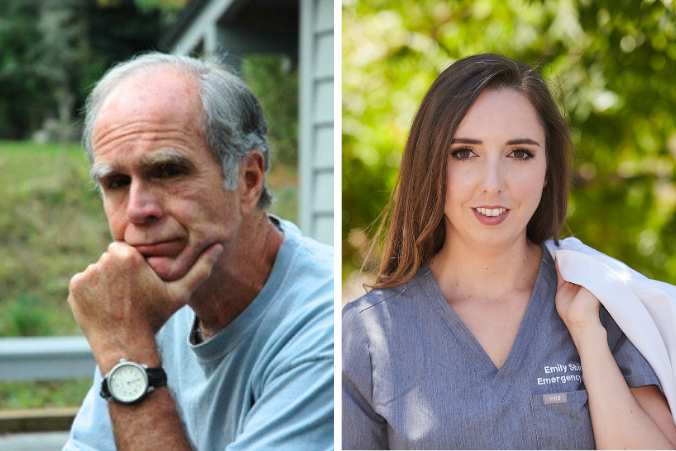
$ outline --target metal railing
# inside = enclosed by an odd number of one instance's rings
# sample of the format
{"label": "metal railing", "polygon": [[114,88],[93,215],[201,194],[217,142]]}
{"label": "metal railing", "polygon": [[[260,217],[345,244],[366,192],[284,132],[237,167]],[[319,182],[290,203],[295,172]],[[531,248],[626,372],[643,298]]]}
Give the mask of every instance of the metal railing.
{"label": "metal railing", "polygon": [[[31,381],[58,380],[94,377],[95,361],[85,338],[80,336],[71,337],[46,337],[0,338],[0,381]],[[49,431],[68,431],[78,408],[74,407],[0,410],[0,438],[12,437],[4,434],[31,433]],[[0,442],[0,449],[4,446]],[[39,446],[35,449],[44,449]]]}
{"label": "metal railing", "polygon": [[0,381],[35,380],[54,380],[71,379],[85,377],[93,377],[95,365],[95,361],[85,338],[80,336],[73,336],[69,337],[36,337],[14,338],[0,338]]}

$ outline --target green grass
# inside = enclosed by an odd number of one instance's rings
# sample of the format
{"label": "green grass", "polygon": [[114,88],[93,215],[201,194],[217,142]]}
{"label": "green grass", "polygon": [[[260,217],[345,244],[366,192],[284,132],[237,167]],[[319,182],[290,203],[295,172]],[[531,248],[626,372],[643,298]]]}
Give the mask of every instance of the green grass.
{"label": "green grass", "polygon": [[0,409],[15,409],[76,406],[80,404],[92,384],[92,378],[82,378],[73,380],[63,381],[35,382],[6,382],[0,383]]}
{"label": "green grass", "polygon": [[77,145],[62,148],[57,145],[37,145],[30,143],[0,142],[0,172],[4,181],[0,184],[0,248],[2,255],[0,259],[0,336],[64,335],[78,333],[66,302],[70,277],[96,259],[107,246],[109,234],[99,198],[88,178],[88,162]]}
{"label": "green grass", "polygon": [[[38,145],[33,143],[0,141],[0,337],[17,336],[51,336],[79,334],[79,330],[66,303],[70,278],[96,260],[107,247],[110,237],[100,199],[88,175],[89,164],[78,144],[62,148],[58,145]],[[89,387],[90,380],[61,382],[24,382],[0,383],[0,408],[76,405],[80,403]],[[293,167],[278,165],[269,175],[269,183],[276,199],[270,212],[296,222],[298,205],[297,194],[297,171]]]}

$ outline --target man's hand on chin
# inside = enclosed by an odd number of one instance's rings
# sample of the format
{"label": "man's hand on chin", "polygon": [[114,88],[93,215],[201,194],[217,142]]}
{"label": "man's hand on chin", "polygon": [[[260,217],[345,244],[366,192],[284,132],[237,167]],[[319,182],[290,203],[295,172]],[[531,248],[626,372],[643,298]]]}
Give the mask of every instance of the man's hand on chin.
{"label": "man's hand on chin", "polygon": [[209,276],[223,249],[220,244],[214,244],[204,251],[186,274],[179,280],[168,282],[161,280],[137,250],[124,242],[113,242],[97,262],[88,266],[86,270],[76,275],[70,280],[68,301],[77,322],[87,338],[98,364],[104,374],[122,358],[128,358],[148,364],[160,364],[155,340],[155,335],[171,316],[189,301],[193,293]]}

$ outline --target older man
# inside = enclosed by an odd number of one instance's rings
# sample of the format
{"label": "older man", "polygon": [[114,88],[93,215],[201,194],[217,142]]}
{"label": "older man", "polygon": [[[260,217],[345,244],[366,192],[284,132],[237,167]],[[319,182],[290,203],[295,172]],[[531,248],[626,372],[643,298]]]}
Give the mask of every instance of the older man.
{"label": "older man", "polygon": [[92,164],[91,174],[100,188],[113,241],[98,261],[71,279],[69,303],[99,365],[94,383],[73,425],[67,449],[87,450],[126,449],[294,449],[327,449],[333,446],[333,261],[331,249],[301,235],[294,225],[266,214],[271,198],[264,181],[269,159],[265,123],[256,98],[238,78],[219,66],[184,57],[151,53],[115,67],[98,83],[87,103],[84,143]]}

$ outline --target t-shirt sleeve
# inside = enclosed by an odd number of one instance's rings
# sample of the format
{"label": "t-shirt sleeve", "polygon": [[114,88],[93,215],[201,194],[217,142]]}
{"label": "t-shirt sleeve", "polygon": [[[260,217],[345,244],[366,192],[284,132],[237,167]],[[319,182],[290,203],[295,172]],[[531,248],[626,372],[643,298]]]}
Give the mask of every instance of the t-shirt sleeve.
{"label": "t-shirt sleeve", "polygon": [[[270,450],[281,451],[310,450],[334,450],[334,317],[333,282],[329,292],[325,293],[325,301],[315,299],[311,304],[317,307],[301,311],[297,310],[277,327],[283,333],[270,342],[270,348],[262,349],[258,367],[250,376],[252,380],[254,404],[247,413],[235,441],[226,447],[227,451]],[[269,363],[264,356],[269,353],[275,355]]]}
{"label": "t-shirt sleeve", "polygon": [[114,441],[110,419],[107,407],[107,403],[99,394],[102,378],[99,369],[97,368],[93,384],[83,402],[78,413],[75,418],[71,428],[69,439],[63,448],[64,451],[104,451],[109,450],[113,451],[116,449]]}
{"label": "t-shirt sleeve", "polygon": [[650,385],[656,385],[662,389],[658,379],[651,366],[615,322],[605,308],[602,305],[600,313],[601,321],[607,332],[609,346],[618,365],[629,387],[636,387]]}
{"label": "t-shirt sleeve", "polygon": [[269,381],[263,393],[247,416],[244,429],[234,442],[227,446],[227,451],[252,450],[333,450],[334,426],[333,392],[334,370],[333,359],[321,359],[306,359],[296,362]]}
{"label": "t-shirt sleeve", "polygon": [[389,449],[386,428],[386,421],[374,411],[372,403],[373,380],[368,338],[357,308],[349,303],[343,310],[342,319],[342,439],[343,449]]}

